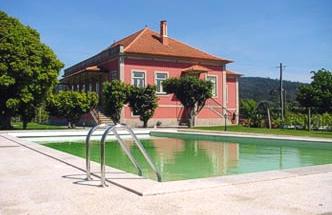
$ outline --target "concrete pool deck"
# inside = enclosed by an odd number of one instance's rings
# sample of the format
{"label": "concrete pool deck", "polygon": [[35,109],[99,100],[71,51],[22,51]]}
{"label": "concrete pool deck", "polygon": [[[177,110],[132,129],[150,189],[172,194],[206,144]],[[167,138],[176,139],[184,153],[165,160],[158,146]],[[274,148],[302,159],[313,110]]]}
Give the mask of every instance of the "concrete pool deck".
{"label": "concrete pool deck", "polygon": [[[166,128],[133,128],[135,134],[144,135],[148,135],[152,132],[176,133],[191,134],[222,136],[235,137],[241,137],[256,138],[265,139],[288,140],[302,141],[319,142],[327,142],[332,143],[332,138],[324,137],[314,137],[304,136],[306,137],[298,136],[284,135],[257,133],[240,132],[224,131],[214,131],[194,129],[190,129]],[[73,136],[82,137],[86,137],[87,134],[90,128],[86,127],[87,128],[69,129],[63,129],[59,130],[55,129],[51,130],[10,130],[0,131],[0,135],[3,134],[8,134],[12,136],[27,138],[42,137],[56,137],[60,136],[67,137],[75,137]],[[98,130],[94,132],[93,136],[100,136],[104,133],[102,130]],[[120,131],[120,134],[128,133],[124,131]]]}
{"label": "concrete pool deck", "polygon": [[[144,179],[137,177],[121,177],[123,172],[110,168],[111,174],[115,175],[114,180],[120,183],[136,185],[136,189],[141,188],[141,196],[113,184],[106,188],[98,188],[99,182],[98,178],[89,182],[85,181],[84,163],[83,159],[36,144],[30,143],[14,137],[0,134],[0,214],[75,214],[96,213],[101,214],[105,213],[118,214],[136,213],[143,214],[188,214],[284,214],[327,214],[332,211],[332,165],[325,165],[280,171],[276,171],[211,178],[207,180],[187,180],[179,183],[171,182],[158,183],[150,180],[145,188],[139,187]],[[208,186],[193,189],[198,184],[209,184],[206,182],[213,183]],[[181,189],[175,190],[179,185]]]}

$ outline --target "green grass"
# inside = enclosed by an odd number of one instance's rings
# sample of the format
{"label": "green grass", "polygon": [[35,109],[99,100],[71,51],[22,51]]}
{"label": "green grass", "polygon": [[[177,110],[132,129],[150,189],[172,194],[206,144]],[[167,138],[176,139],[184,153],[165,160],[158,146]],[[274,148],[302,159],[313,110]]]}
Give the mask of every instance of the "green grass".
{"label": "green grass", "polygon": [[[33,122],[27,124],[27,130],[32,130],[55,129],[67,129],[67,126],[51,125],[45,124],[41,124]],[[13,129],[15,130],[19,130],[23,129],[23,125],[22,122],[12,122]]]}
{"label": "green grass", "polygon": [[[252,133],[266,134],[281,135],[299,136],[306,137],[315,137],[328,138],[332,138],[332,132],[330,131],[310,131],[302,130],[282,129],[277,129],[257,128],[252,128],[240,126],[227,126],[227,131],[235,132]],[[211,127],[195,127],[195,129],[205,130],[214,131],[224,131],[224,126],[213,126]]]}

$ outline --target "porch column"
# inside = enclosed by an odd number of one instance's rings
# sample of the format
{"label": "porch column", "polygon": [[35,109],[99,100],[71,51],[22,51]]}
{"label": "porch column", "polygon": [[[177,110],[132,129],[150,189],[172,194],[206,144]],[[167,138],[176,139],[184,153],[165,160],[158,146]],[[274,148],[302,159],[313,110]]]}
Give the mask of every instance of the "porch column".
{"label": "porch column", "polygon": [[118,69],[119,73],[119,77],[120,81],[124,81],[124,52],[123,54],[124,50],[123,52],[124,47],[122,46],[120,46],[119,61]]}
{"label": "porch column", "polygon": [[[125,70],[124,66],[125,68],[124,60],[125,56],[124,55],[124,47],[122,45],[120,46],[119,55],[118,70],[119,76],[119,80],[123,82],[125,81],[124,72],[125,74],[124,68]],[[124,106],[121,111],[120,118],[120,122],[125,122],[123,121],[125,118],[125,110],[126,106]]]}

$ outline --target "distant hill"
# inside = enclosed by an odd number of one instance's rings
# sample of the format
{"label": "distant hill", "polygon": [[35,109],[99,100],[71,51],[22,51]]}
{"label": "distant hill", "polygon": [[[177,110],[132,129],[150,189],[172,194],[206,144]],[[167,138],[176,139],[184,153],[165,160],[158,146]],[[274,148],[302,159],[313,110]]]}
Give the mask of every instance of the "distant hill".
{"label": "distant hill", "polygon": [[[279,102],[279,80],[275,79],[258,77],[240,77],[239,81],[240,95],[240,99],[253,99],[257,101],[267,100],[272,101]],[[293,102],[295,101],[298,88],[302,84],[301,82],[283,81],[284,87],[286,91],[286,100],[289,102]]]}

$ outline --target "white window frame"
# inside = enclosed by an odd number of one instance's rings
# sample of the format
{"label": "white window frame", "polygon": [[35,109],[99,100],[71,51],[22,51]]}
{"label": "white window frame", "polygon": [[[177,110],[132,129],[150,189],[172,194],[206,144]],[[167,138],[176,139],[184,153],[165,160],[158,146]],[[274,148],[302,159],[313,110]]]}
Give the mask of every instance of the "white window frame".
{"label": "white window frame", "polygon": [[[166,74],[166,79],[165,79],[166,81],[169,77],[169,73],[165,71],[155,71],[154,76],[154,80],[156,87],[157,90],[157,74]],[[164,91],[162,91],[160,92],[156,91],[156,94],[159,95],[166,95],[168,94]],[[161,88],[163,89],[162,85]]]}
{"label": "white window frame", "polygon": [[134,72],[143,73],[144,73],[144,86],[142,87],[146,87],[147,85],[147,74],[145,70],[144,70],[135,69],[131,70],[131,85],[135,86],[134,85]]}
{"label": "white window frame", "polygon": [[215,85],[215,95],[213,95],[213,99],[214,98],[218,97],[218,75],[208,74],[207,73],[205,78],[208,82],[209,81],[208,78],[209,77],[215,77],[216,82]]}

